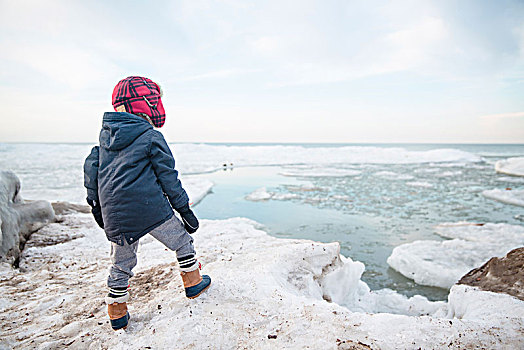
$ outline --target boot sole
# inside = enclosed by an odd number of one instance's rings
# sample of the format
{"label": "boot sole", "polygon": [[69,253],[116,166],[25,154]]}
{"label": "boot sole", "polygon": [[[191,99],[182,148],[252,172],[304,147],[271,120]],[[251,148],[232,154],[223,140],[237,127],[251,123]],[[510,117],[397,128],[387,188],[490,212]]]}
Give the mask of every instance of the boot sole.
{"label": "boot sole", "polygon": [[210,287],[211,283],[210,284],[200,291],[197,295],[191,297],[187,297],[190,299],[194,299],[201,295],[204,292]]}

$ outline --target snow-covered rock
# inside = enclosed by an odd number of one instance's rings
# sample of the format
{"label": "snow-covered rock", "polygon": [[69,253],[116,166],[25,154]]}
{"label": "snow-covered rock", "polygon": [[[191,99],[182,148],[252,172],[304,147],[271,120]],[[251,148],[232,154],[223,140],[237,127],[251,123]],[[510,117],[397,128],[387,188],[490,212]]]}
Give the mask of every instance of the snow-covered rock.
{"label": "snow-covered rock", "polygon": [[436,233],[451,240],[439,241],[416,241],[395,247],[387,262],[392,268],[419,284],[444,288],[450,288],[467,272],[481,265],[493,256],[503,256],[511,250],[524,245],[524,226],[504,224],[491,224],[479,225],[468,223],[456,223],[454,224],[443,224],[436,227]]}
{"label": "snow-covered rock", "polygon": [[503,160],[497,161],[495,165],[495,170],[500,173],[516,176],[524,176],[524,157],[514,157]]}
{"label": "snow-covered rock", "polygon": [[0,255],[0,259],[11,263],[15,262],[18,258],[20,254],[20,246],[24,244],[29,235],[50,221],[54,219],[54,212],[50,203],[45,201],[24,201],[20,195],[20,190],[21,186],[20,181],[14,173],[9,171],[0,171]]}
{"label": "snow-covered rock", "polygon": [[487,198],[495,200],[503,203],[520,206],[524,206],[524,190],[518,190],[508,189],[504,190],[498,189],[491,190],[486,190],[481,193]]}
{"label": "snow-covered rock", "polygon": [[478,287],[483,290],[509,294],[518,298],[524,301],[524,247],[511,250],[505,257],[501,258],[494,257],[479,268],[474,269],[460,279],[459,284],[465,284]]}

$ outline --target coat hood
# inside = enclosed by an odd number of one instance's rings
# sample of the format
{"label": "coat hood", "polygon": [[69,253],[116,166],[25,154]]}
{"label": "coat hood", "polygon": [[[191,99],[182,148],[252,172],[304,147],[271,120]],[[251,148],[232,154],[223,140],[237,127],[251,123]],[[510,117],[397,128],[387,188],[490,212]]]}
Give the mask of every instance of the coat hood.
{"label": "coat hood", "polygon": [[121,112],[105,112],[103,118],[103,123],[99,138],[100,146],[111,151],[117,151],[125,148],[131,144],[134,140],[145,132],[153,128],[147,121],[140,117],[129,113]]}

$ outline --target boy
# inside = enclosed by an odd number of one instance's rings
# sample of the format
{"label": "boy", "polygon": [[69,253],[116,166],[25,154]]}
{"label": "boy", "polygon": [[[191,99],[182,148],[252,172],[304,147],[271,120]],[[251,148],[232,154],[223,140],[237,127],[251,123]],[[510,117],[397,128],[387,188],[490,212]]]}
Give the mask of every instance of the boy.
{"label": "boy", "polygon": [[[100,145],[93,148],[84,165],[84,184],[87,189],[87,201],[92,208],[93,216],[111,243],[111,265],[107,283],[109,290],[106,300],[112,328],[116,330],[127,327],[129,316],[127,311],[128,291],[128,281],[137,262],[138,240],[148,233],[176,253],[187,298],[196,298],[209,287],[211,280],[209,276],[200,274],[200,265],[197,261],[192,238],[188,233],[194,233],[200,226],[188,203],[188,197],[179,180],[172,154],[162,134],[153,129],[162,127],[165,121],[165,111],[161,100],[162,92],[159,85],[144,77],[132,76],[120,81],[113,90],[112,103],[116,112],[104,112],[102,129],[99,138]],[[174,215],[173,209],[180,213],[183,223]]]}

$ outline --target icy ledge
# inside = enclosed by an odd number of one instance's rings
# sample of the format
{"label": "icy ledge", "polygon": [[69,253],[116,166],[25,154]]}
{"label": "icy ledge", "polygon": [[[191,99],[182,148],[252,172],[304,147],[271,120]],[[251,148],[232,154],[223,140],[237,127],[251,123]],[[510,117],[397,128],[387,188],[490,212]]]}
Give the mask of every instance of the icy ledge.
{"label": "icy ledge", "polygon": [[[390,291],[371,292],[360,278],[364,265],[339,256],[338,243],[324,244],[312,241],[280,239],[268,236],[256,222],[240,218],[217,221],[202,220],[201,229],[193,236],[205,272],[213,277],[213,283],[210,289],[197,300],[187,300],[184,296],[174,255],[148,235],[141,242],[135,277],[131,280],[130,325],[126,331],[113,332],[108,325],[103,301],[109,249],[103,233],[86,214],[65,215],[63,223],[55,223],[41,230],[41,237],[66,236],[74,240],[63,239],[64,243],[41,247],[37,241],[25,252],[20,271],[1,265],[0,294],[0,321],[2,329],[0,348],[108,348],[112,349],[175,348],[252,348],[260,349],[291,348],[332,349],[360,344],[360,348],[386,349],[437,348],[522,348],[524,341],[522,337],[524,302],[508,295],[485,292],[460,284],[451,289],[448,303],[431,303],[421,297],[408,299]],[[368,312],[387,309],[416,315],[429,313],[433,316],[413,316]],[[325,300],[330,299],[348,306],[343,306]]]}

